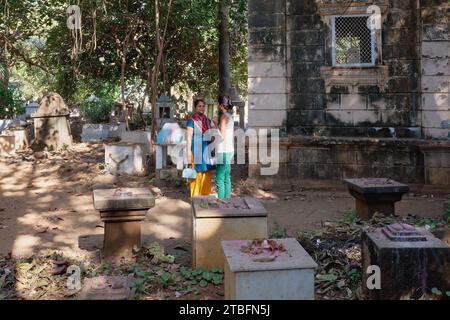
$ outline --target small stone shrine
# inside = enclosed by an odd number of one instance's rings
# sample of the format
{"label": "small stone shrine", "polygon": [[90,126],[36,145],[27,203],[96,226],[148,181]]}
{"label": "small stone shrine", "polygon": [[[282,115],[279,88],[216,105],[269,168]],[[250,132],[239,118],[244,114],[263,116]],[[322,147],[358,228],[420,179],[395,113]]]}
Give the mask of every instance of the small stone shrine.
{"label": "small stone shrine", "polygon": [[117,189],[99,189],[93,191],[93,196],[94,208],[100,212],[100,217],[105,223],[103,254],[106,259],[114,261],[119,260],[123,257],[131,257],[133,246],[140,247],[141,243],[141,223],[145,218],[148,210],[155,206],[155,200],[153,195],[148,189],[142,188],[119,188]]}
{"label": "small stone shrine", "polygon": [[228,200],[219,200],[212,196],[200,196],[192,199],[193,252],[193,268],[199,268],[210,269],[216,267],[223,268],[224,264],[224,258],[221,246],[220,241],[225,240],[237,240],[263,238],[268,238],[268,231],[267,212],[263,206],[257,199],[249,197],[239,198],[235,198]]}

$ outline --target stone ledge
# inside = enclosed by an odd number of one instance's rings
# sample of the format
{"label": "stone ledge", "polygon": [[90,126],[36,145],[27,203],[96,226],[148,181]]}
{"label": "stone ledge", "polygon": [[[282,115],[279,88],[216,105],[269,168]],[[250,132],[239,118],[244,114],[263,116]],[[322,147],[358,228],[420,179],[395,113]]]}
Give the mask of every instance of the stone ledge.
{"label": "stone ledge", "polygon": [[414,147],[420,147],[421,149],[430,148],[435,148],[450,149],[450,141],[438,140],[412,139],[381,138],[368,138],[360,137],[362,138],[348,137],[318,137],[298,136],[280,137],[280,145],[298,145],[311,146],[318,145],[322,146],[333,145],[348,145],[350,144],[357,145],[389,146]]}

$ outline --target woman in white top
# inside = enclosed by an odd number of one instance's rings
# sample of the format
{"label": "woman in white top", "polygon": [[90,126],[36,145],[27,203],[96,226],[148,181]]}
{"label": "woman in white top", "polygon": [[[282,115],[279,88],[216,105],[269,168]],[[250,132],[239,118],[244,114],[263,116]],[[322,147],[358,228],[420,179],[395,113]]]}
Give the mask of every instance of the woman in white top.
{"label": "woman in white top", "polygon": [[216,183],[219,199],[227,199],[231,198],[232,189],[231,180],[231,165],[234,154],[234,121],[232,115],[233,105],[232,107],[231,100],[226,96],[220,96],[218,100],[219,106],[219,115],[218,122],[216,119],[216,124],[219,129],[220,140],[217,145],[217,151]]}

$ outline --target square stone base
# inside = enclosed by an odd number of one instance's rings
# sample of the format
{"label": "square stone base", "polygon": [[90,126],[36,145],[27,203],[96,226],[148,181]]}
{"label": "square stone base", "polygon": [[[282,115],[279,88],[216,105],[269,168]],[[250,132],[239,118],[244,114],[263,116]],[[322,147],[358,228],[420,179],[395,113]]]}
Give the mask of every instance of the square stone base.
{"label": "square stone base", "polygon": [[314,269],[273,270],[265,271],[231,272],[227,262],[225,268],[225,300],[314,300],[315,296],[314,285]]}
{"label": "square stone base", "polygon": [[107,212],[101,212],[101,217],[105,224],[103,250],[103,258],[109,261],[118,261],[122,258],[130,258],[133,253],[133,247],[140,247],[141,243],[141,222],[145,217],[146,210],[140,210],[136,211],[116,212],[113,211]]}

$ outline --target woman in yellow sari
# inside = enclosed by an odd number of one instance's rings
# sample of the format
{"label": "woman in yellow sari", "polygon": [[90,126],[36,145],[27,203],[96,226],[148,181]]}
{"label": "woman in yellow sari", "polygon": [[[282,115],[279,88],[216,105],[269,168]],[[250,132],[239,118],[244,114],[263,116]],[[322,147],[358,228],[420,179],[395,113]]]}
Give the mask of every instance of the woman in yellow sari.
{"label": "woman in yellow sari", "polygon": [[197,172],[197,178],[190,181],[190,192],[191,196],[210,195],[212,186],[212,175],[211,171],[213,168],[204,158],[204,154],[205,150],[210,143],[210,141],[204,141],[203,136],[211,127],[211,121],[205,114],[205,102],[199,98],[194,104],[194,110],[195,114],[187,122],[187,160],[194,164],[194,167]]}

